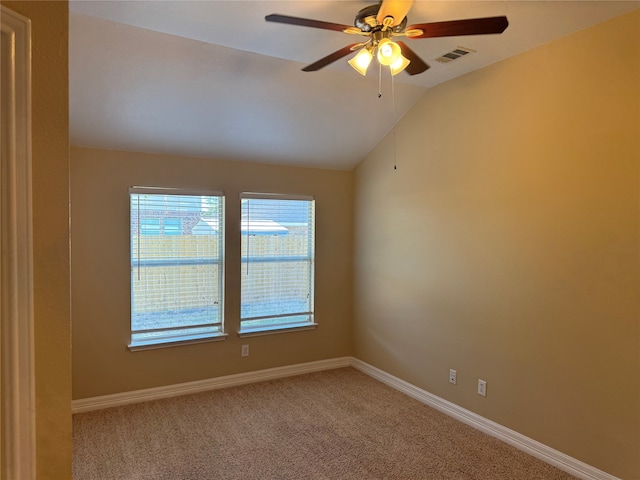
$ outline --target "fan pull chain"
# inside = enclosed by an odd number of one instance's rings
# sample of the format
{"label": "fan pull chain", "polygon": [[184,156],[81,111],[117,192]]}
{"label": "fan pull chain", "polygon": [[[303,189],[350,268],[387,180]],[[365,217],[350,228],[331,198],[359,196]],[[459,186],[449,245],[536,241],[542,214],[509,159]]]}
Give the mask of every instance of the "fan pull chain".
{"label": "fan pull chain", "polygon": [[[395,76],[391,75],[391,83],[392,105],[392,121],[393,129],[392,133],[393,137],[393,166],[394,170],[397,170],[396,145],[396,140],[395,117],[395,86],[394,77]],[[382,96],[382,90],[381,86],[382,78],[382,66],[379,62],[379,72],[378,95],[379,100]]]}
{"label": "fan pull chain", "polygon": [[394,167],[393,165],[394,170],[397,170],[396,147],[396,138],[395,115],[395,88],[394,77],[395,76],[391,75],[392,99],[392,110],[393,132],[393,139],[394,159],[393,157],[394,163]]}

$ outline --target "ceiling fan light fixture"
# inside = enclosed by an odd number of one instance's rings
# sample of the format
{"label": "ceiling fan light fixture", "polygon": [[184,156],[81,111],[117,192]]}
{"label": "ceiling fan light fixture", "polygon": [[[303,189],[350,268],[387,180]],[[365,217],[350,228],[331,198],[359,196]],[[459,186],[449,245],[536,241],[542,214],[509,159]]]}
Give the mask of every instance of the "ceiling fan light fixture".
{"label": "ceiling fan light fixture", "polygon": [[401,54],[401,50],[399,45],[387,38],[383,38],[378,45],[378,50],[377,57],[379,62],[383,65],[389,66],[396,62],[400,58]]}
{"label": "ceiling fan light fixture", "polygon": [[367,48],[362,48],[352,59],[348,61],[349,65],[355,70],[362,75],[365,76],[368,68],[372,60],[373,56],[372,52]]}
{"label": "ceiling fan light fixture", "polygon": [[510,25],[506,16],[500,16],[414,24],[407,27],[407,15],[415,0],[380,0],[377,4],[363,8],[356,14],[354,26],[277,14],[271,14],[264,17],[266,21],[341,32],[369,37],[367,41],[346,46],[303,68],[305,72],[316,71],[362,48],[348,63],[359,73],[364,76],[375,53],[380,65],[389,66],[394,75],[404,70],[410,75],[416,75],[425,72],[429,67],[421,58],[402,41],[394,42],[390,39],[399,36],[416,39],[474,35],[500,34]]}
{"label": "ceiling fan light fixture", "polygon": [[409,60],[401,54],[397,60],[389,66],[390,68],[391,74],[395,76],[396,75],[401,72],[405,70],[408,65],[410,64],[410,60]]}

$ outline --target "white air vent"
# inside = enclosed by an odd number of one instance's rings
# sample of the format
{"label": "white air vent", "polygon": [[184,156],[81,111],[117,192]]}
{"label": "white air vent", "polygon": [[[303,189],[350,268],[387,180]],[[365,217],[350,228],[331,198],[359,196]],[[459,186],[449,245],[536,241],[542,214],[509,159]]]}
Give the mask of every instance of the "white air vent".
{"label": "white air vent", "polygon": [[459,46],[454,49],[446,53],[435,59],[437,61],[441,63],[447,63],[451,62],[471,53],[475,53],[475,50],[468,48]]}

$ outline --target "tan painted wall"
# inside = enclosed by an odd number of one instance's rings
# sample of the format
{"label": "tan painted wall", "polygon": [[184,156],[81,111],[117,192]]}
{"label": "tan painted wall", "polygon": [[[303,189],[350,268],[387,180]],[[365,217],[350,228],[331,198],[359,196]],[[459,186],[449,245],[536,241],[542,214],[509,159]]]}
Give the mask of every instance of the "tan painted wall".
{"label": "tan painted wall", "polygon": [[1,1],[3,5],[31,19],[32,26],[32,161],[35,348],[36,429],[36,469],[38,480],[71,478],[71,403],[69,244],[69,137],[68,112],[68,2]]}
{"label": "tan painted wall", "polygon": [[[387,136],[357,169],[355,183],[354,350],[355,356],[439,396],[623,479],[640,479],[640,186],[640,10],[628,14],[431,89],[397,126],[397,172],[392,169],[393,144]],[[475,394],[478,377],[489,382],[486,399]],[[448,369],[458,370],[458,386],[448,384]]]}
{"label": "tan painted wall", "polygon": [[[351,355],[352,284],[352,212],[353,172],[272,166],[207,159],[178,157],[76,148],[71,149],[72,230],[72,285],[74,320],[73,331],[73,395],[76,399],[203,379],[261,369]],[[127,350],[130,328],[129,203],[128,187],[133,185],[175,187],[220,190],[226,193],[226,331],[230,334],[226,341],[134,352]],[[243,191],[314,195],[316,199],[316,317],[319,327],[315,330],[239,339],[237,332],[239,327],[240,243],[239,215],[240,209],[239,193]],[[241,344],[250,344],[250,357],[240,358]]]}

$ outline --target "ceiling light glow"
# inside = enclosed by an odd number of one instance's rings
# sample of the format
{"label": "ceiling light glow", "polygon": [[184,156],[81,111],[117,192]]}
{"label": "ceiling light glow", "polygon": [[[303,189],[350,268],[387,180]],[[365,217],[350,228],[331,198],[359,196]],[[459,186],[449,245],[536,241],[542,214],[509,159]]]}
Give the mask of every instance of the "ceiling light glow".
{"label": "ceiling light glow", "polygon": [[409,60],[402,55],[400,55],[398,59],[388,67],[390,67],[391,74],[395,76],[396,75],[401,72],[405,70],[406,67],[410,64],[410,60]]}
{"label": "ceiling light glow", "polygon": [[389,66],[394,63],[399,59],[401,55],[401,51],[399,45],[392,41],[387,38],[383,38],[378,45],[378,50],[377,57],[379,62],[383,65]]}
{"label": "ceiling light glow", "polygon": [[348,62],[357,72],[364,76],[366,74],[368,67],[372,60],[373,56],[372,52],[367,48],[363,48],[350,60]]}

